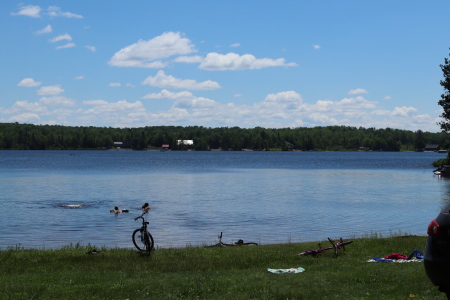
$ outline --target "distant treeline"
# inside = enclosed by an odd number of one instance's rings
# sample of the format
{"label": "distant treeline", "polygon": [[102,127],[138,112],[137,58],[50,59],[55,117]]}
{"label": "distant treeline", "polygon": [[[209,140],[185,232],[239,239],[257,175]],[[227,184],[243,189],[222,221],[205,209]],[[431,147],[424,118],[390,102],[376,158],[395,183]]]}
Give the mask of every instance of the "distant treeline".
{"label": "distant treeline", "polygon": [[[362,149],[374,151],[422,151],[427,144],[437,144],[442,149],[448,147],[448,135],[442,132],[435,133],[394,129],[388,128],[382,129],[342,126],[334,126],[307,128],[281,128],[277,129],[256,127],[251,129],[232,127],[209,128],[200,126],[155,126],[136,128],[88,127],[77,127],[54,125],[37,125],[13,123],[0,123],[0,149],[33,150],[65,149],[69,150],[80,149],[114,149],[114,142],[126,142],[133,150],[161,149],[162,145],[169,145],[170,150],[207,150],[216,149],[237,151],[246,149],[259,150],[281,150],[285,151],[294,150],[300,150],[307,151],[311,150],[344,151]],[[181,140],[194,140],[194,145],[187,145],[177,142]]]}

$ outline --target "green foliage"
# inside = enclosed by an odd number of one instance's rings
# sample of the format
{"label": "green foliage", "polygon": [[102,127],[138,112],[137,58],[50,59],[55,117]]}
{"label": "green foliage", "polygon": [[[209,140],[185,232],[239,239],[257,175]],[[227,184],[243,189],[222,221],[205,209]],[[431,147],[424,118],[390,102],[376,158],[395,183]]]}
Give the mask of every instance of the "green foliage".
{"label": "green foliage", "polygon": [[[214,149],[240,151],[245,149],[267,151],[280,150],[284,151],[299,150],[354,151],[362,148],[373,151],[422,151],[426,144],[437,144],[442,148],[447,148],[449,143],[447,135],[443,132],[437,133],[424,132],[420,130],[416,132],[389,128],[381,129],[340,126],[317,127],[311,128],[282,128],[278,129],[257,127],[250,129],[234,127],[209,128],[198,126],[157,126],[137,128],[87,127],[74,127],[54,125],[37,125],[13,123],[0,123],[0,149],[29,150],[37,150],[58,149],[64,150],[89,149],[112,149],[115,142],[127,142],[133,150],[161,149],[163,144],[168,144],[171,150],[209,150]],[[189,146],[182,143],[178,145],[177,140],[194,140],[194,146]]]}
{"label": "green foliage", "polygon": [[438,105],[442,106],[443,110],[442,114],[440,115],[444,120],[438,123],[440,126],[443,132],[448,132],[450,129],[450,62],[448,58],[444,58],[444,64],[440,66],[443,73],[444,79],[440,81],[440,85],[444,88],[444,92],[441,96],[441,100],[438,101]]}
{"label": "green foliage", "polygon": [[[123,249],[103,249],[99,254],[91,255],[85,253],[93,247],[71,246],[56,250],[39,250],[11,249],[0,252],[0,284],[2,299],[332,299],[406,299],[412,297],[416,299],[446,299],[427,278],[422,263],[389,264],[383,263],[367,263],[368,259],[395,253],[409,254],[415,249],[424,250],[426,237],[412,237],[392,238],[359,238],[346,247],[346,251],[340,250],[337,259],[331,250],[317,257],[305,256],[299,257],[298,253],[318,246],[315,242],[241,247],[219,248],[189,247],[184,249],[158,249],[149,257],[133,250]],[[271,274],[266,268],[279,268],[303,267],[306,272],[298,274]],[[329,241],[322,241],[323,246],[329,246]]]}

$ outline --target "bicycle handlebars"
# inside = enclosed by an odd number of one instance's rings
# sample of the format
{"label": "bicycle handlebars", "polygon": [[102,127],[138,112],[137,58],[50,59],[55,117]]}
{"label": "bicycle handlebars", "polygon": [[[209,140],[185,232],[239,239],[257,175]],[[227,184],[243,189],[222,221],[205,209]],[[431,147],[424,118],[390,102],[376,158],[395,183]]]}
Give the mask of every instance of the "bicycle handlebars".
{"label": "bicycle handlebars", "polygon": [[143,218],[144,215],[148,213],[148,210],[147,210],[141,214],[142,215],[135,218],[134,219],[135,221],[139,219],[139,218]]}

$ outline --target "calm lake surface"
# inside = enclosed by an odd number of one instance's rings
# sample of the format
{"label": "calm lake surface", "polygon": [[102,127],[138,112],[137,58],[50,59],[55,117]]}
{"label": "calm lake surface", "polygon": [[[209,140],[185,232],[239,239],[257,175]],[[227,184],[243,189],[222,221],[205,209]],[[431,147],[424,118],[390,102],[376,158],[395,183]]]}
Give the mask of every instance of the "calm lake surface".
{"label": "calm lake surface", "polygon": [[[149,228],[158,247],[179,247],[217,243],[218,233],[223,232],[223,242],[234,242],[240,239],[266,244],[284,242],[319,241],[330,238],[362,236],[375,232],[388,236],[393,233],[426,235],[427,225],[450,199],[450,180],[440,178],[432,173],[432,162],[446,156],[438,153],[387,152],[284,152],[116,151],[0,151],[0,249],[18,245],[27,248],[57,248],[71,244],[132,248],[131,234],[140,224],[132,220],[142,212],[138,209],[147,201],[152,208],[148,215],[150,223]],[[130,209],[129,213],[113,214],[108,211],[117,205],[123,209]],[[71,209],[66,205],[81,205]]]}

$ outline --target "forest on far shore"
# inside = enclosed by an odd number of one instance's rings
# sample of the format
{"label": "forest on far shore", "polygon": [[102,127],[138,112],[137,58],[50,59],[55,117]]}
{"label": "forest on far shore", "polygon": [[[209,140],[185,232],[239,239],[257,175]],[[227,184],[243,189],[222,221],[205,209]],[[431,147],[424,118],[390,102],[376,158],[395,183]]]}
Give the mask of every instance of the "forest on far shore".
{"label": "forest on far shore", "polygon": [[[236,127],[227,127],[211,128],[199,126],[149,126],[137,128],[89,127],[79,126],[39,125],[12,123],[0,123],[0,149],[7,150],[73,150],[94,149],[103,150],[115,148],[114,142],[124,142],[125,146],[134,150],[146,150],[161,149],[163,145],[168,145],[169,150],[226,150],[239,151],[243,150],[282,151],[296,150],[303,151],[353,151],[357,150],[380,151],[423,151],[426,145],[433,144],[439,145],[440,149],[448,149],[448,136],[445,132],[432,133],[419,130],[413,131],[388,128],[381,129],[344,126],[331,126],[307,128],[303,127],[293,128],[267,128],[257,127],[249,129]],[[193,145],[184,144],[181,140],[193,140]]]}

